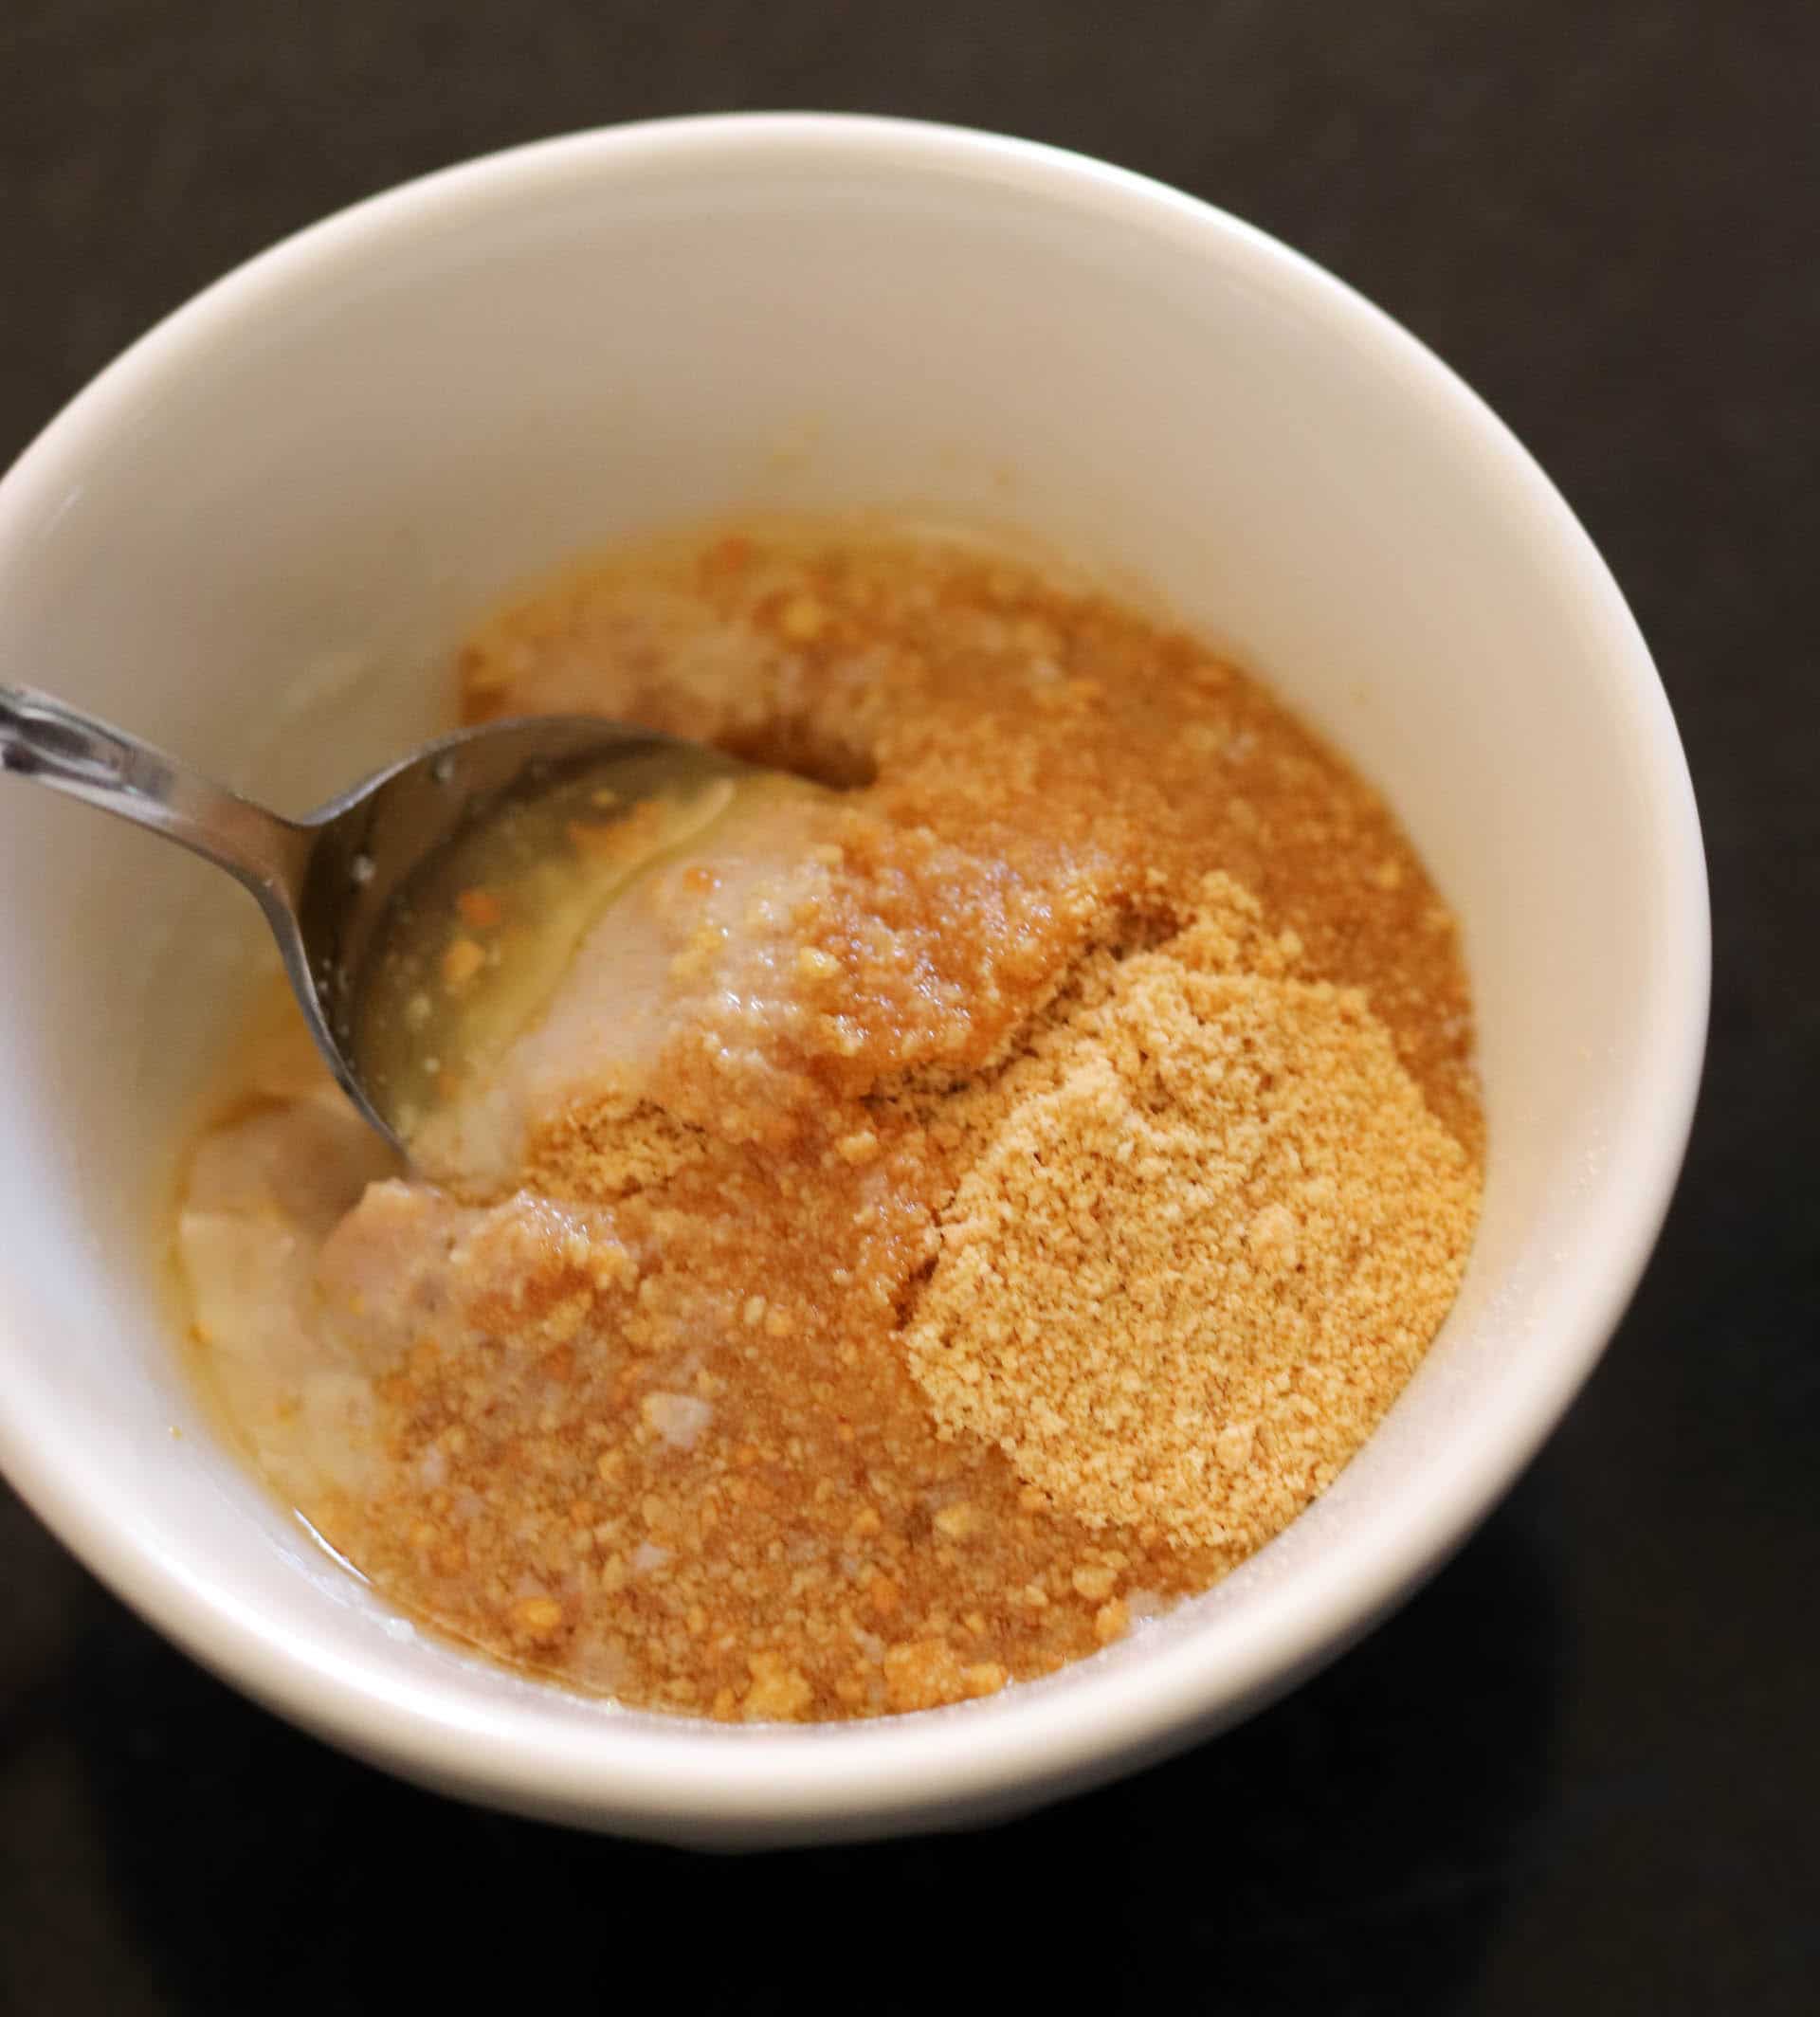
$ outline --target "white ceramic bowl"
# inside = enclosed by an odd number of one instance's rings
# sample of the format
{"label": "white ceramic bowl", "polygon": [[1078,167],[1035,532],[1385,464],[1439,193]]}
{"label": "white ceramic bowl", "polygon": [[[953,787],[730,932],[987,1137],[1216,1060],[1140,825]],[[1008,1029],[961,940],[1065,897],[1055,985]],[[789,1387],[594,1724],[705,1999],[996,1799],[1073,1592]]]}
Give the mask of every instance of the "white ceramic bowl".
{"label": "white ceramic bowl", "polygon": [[1478,1002],[1491,1148],[1483,1227],[1462,1299],[1418,1376],[1367,1448],[1315,1508],[1216,1590],[1085,1664],[979,1704],[853,1727],[731,1729],[657,1718],[544,1691],[423,1640],[314,1551],[213,1436],[178,1368],[157,1261],[161,1186],[255,919],[229,883],[127,829],[14,784],[0,785],[0,1461],[27,1501],[99,1574],[161,1629],[250,1694],[333,1741],[417,1779],[518,1809],[673,1841],[731,1844],[855,1836],[998,1815],[1106,1777],[1254,1711],[1357,1635],[1461,1542],[1553,1426],[1605,1345],[1657,1233],[1685,1139],[1702,1049],[1709,945],[1702,855],[1683,753],[1647,650],[1605,566],[1547,480],[1491,412],[1400,328],[1313,265],[1228,216],[1128,173],[1039,147],[925,125],[795,116],[681,120],[563,138],[458,168],[356,207],[250,263],[154,330],[73,403],[0,483],[0,676],[46,685],[300,807],[439,719],[441,657],[467,620],[524,572],[625,531],[731,507],[904,503],[1022,527],[1157,591],[1259,668],[1386,790],[1462,918]]}

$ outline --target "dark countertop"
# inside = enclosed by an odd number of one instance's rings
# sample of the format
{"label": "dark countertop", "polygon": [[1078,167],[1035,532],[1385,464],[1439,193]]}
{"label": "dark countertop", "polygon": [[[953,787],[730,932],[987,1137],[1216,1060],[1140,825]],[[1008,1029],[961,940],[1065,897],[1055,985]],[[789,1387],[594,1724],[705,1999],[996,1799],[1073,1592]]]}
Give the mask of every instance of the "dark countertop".
{"label": "dark countertop", "polygon": [[1710,1071],[1686,1175],[1655,1263],[1608,1360],[1520,1487],[1449,1569],[1367,1643],[1274,1710],[1172,1765],[1002,1831],[829,1853],[713,1862],[568,1834],[448,1805],[335,1755],[239,1699],[137,1625],[0,1488],[0,2013],[305,2012],[428,2007],[444,1990],[603,2008],[655,1964],[683,2009],[1162,2007],[1241,2012],[1806,2012],[1820,2008],[1820,1213],[1809,1162],[1820,1081],[1813,591],[1820,525],[1820,9],[1799,2],[1336,1],[937,0],[891,10],[847,1],[434,0],[8,0],[0,9],[0,461],[151,318],[282,231],[411,173],[546,132],[655,113],[793,103],[936,116],[1064,142],[1174,181],[1272,229],[1362,287],[1461,369],[1538,453],[1609,557],[1655,650],[1688,747],[1714,876],[1717,974]]}

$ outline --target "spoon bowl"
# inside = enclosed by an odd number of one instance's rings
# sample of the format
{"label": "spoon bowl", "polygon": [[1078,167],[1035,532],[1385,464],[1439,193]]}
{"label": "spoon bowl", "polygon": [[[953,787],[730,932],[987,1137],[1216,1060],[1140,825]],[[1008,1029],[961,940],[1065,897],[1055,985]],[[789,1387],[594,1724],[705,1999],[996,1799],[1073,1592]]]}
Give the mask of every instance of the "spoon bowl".
{"label": "spoon bowl", "polygon": [[401,898],[436,855],[478,827],[586,774],[624,810],[658,793],[744,772],[748,767],[714,749],[630,725],[584,716],[515,718],[454,732],[375,772],[300,820],[287,819],[188,770],[156,749],[40,691],[0,686],[0,770],[34,780],[161,834],[229,871],[255,896],[277,940],[291,985],[315,1042],[343,1090],[371,1125],[403,1155],[409,1152],[361,1060],[360,1007],[399,918]]}

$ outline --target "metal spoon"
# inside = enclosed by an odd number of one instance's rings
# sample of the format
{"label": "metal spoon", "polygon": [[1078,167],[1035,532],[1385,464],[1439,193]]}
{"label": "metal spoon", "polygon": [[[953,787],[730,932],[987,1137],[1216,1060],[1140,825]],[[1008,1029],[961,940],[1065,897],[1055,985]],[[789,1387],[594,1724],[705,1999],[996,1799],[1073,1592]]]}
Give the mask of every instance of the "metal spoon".
{"label": "metal spoon", "polygon": [[359,1113],[402,1154],[405,1148],[363,1080],[355,1042],[361,995],[384,946],[392,900],[431,855],[482,821],[585,771],[615,778],[626,803],[662,788],[741,772],[747,767],[704,746],[605,719],[556,717],[507,720],[446,736],[361,782],[300,821],[288,820],[206,779],[133,736],[30,689],[0,686],[0,770],[35,780],[173,839],[231,873],[255,895],[279,943],[290,982],[317,1045]]}

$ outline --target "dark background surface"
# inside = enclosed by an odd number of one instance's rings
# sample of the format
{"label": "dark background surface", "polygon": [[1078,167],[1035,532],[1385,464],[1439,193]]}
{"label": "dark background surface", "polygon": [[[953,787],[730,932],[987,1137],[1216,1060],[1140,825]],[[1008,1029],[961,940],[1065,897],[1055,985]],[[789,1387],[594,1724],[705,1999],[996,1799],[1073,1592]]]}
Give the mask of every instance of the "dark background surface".
{"label": "dark background surface", "polygon": [[1016,132],[1100,154],[1226,205],[1332,265],[1435,346],[1515,425],[1586,519],[1650,637],[1688,746],[1713,870],[1717,973],[1710,1070],[1686,1176],[1653,1268],[1609,1359],[1531,1473],[1455,1564],[1365,1644],[1275,1710],[1173,1765],[1004,1830],[836,1853],[715,1862],[573,1836],[447,1805],[329,1754],[207,1679],[107,1597],[0,1487],[0,2011],[25,2013],[325,2012],[492,2000],[606,2008],[657,1968],[683,2010],[1038,2007],[1273,2012],[1811,2012],[1820,2007],[1820,1356],[1816,1356],[1816,710],[1811,606],[1820,554],[1820,7],[1703,0],[1217,4],[614,0],[470,5],[0,0],[0,462],[152,318],[277,235],[401,177],[540,134],[638,116],[778,103],[922,114]]}

